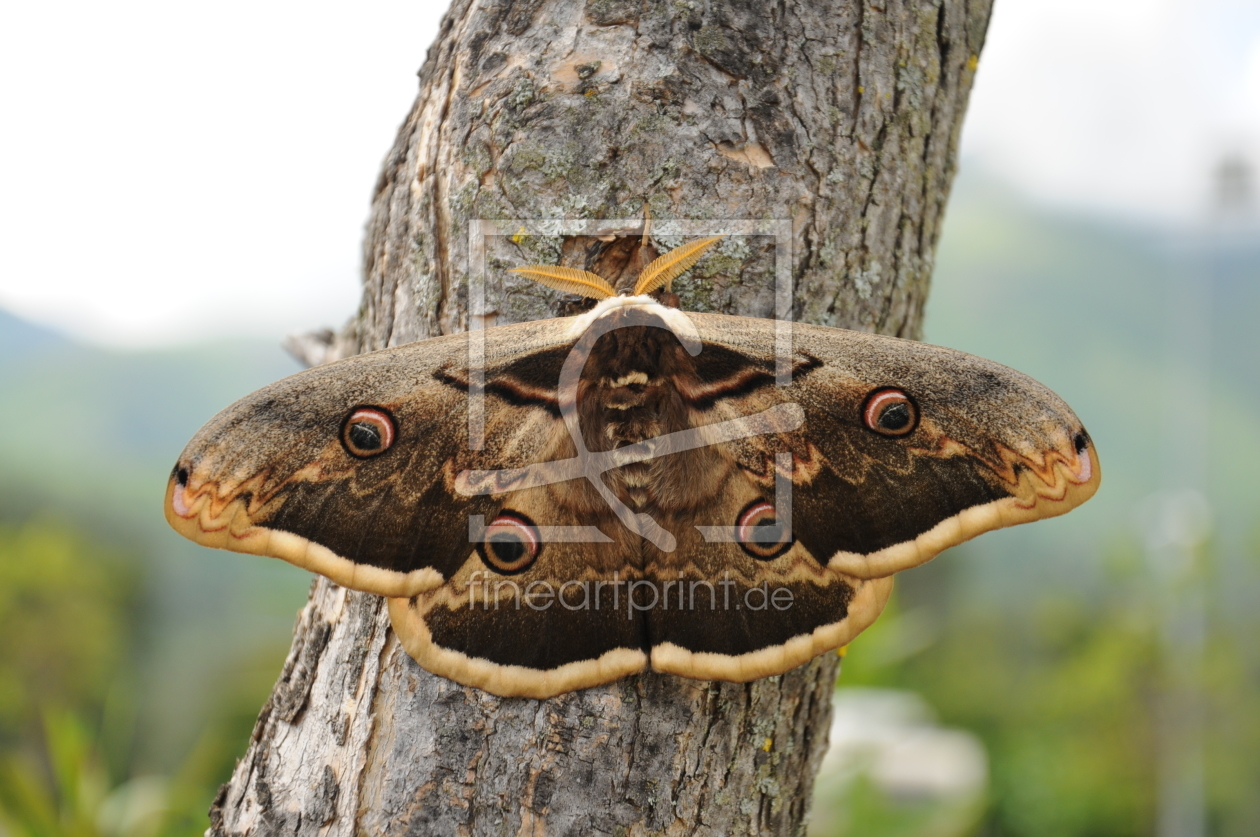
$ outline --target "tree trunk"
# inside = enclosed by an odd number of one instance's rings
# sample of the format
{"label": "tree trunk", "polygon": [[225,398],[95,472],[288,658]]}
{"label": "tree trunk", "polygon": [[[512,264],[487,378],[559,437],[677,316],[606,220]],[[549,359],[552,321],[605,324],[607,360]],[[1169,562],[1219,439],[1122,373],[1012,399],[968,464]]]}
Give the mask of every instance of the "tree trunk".
{"label": "tree trunk", "polygon": [[[487,239],[486,321],[476,321],[467,310],[471,220],[641,218],[644,199],[657,219],[789,219],[795,319],[917,337],[963,114],[992,0],[891,0],[881,8],[851,0],[696,0],[679,4],[650,0],[455,0],[421,72],[421,92],[383,167],[366,236],[364,307],[333,353],[372,350],[479,325],[555,315],[557,295],[512,283],[500,268],[530,260],[584,265],[607,241],[543,235]],[[241,762],[210,810],[214,835],[589,834],[802,834],[814,775],[825,748],[837,658],[830,653],[780,677],[743,684],[698,682],[650,673],[548,700],[504,699],[426,673],[408,658],[391,632],[382,599],[317,580],[299,620],[292,650]],[[774,314],[774,239],[746,239],[703,273],[679,281],[684,308],[758,316]]]}

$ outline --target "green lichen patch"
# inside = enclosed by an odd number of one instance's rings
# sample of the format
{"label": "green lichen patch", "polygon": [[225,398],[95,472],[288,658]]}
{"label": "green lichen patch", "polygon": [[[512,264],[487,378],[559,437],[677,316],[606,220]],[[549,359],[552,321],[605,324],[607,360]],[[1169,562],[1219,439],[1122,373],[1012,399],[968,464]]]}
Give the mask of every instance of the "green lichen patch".
{"label": "green lichen patch", "polygon": [[620,24],[637,25],[640,18],[640,0],[587,0],[585,7],[586,19],[596,26],[608,26]]}

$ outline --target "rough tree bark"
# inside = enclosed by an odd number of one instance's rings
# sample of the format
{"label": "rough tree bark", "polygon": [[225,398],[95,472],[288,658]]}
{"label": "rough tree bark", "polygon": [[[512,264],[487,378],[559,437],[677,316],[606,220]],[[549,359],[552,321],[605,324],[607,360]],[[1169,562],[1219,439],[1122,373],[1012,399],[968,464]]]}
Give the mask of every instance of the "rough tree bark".
{"label": "rough tree bark", "polygon": [[[366,351],[467,328],[468,221],[478,218],[640,218],[645,198],[660,219],[786,218],[792,222],[796,319],[917,337],[964,110],[990,12],[991,0],[890,0],[881,7],[854,0],[685,0],[456,0],[420,73],[421,92],[384,164],[365,242],[365,292],[361,314],[328,354]],[[320,578],[314,584],[280,680],[258,721],[248,751],[211,808],[214,835],[575,834],[799,834],[804,830],[812,781],[825,747],[837,658],[829,654],[785,675],[747,684],[708,683],[650,674],[548,700],[503,699],[427,674],[400,651],[380,598],[344,590]],[[773,248],[758,239],[727,243],[709,267],[679,284],[685,308],[765,317],[773,312]],[[584,264],[605,242],[535,236],[490,242],[488,303],[501,323],[556,314],[556,295],[515,282],[499,268],[535,260]]]}

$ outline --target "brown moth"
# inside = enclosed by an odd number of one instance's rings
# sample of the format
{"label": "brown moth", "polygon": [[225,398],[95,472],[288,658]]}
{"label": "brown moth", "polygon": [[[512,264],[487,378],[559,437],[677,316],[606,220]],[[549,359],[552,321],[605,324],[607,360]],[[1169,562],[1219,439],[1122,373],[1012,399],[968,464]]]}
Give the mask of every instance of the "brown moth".
{"label": "brown moth", "polygon": [[[386,596],[392,624],[404,648],[424,669],[500,695],[544,698],[651,669],[690,677],[742,681],[781,673],[848,642],[876,619],[891,592],[892,576],[982,532],[1064,513],[1093,495],[1101,477],[1094,445],[1072,410],[1050,390],[1010,368],[959,352],[894,338],[793,322],[788,345],[776,321],[677,311],[668,284],[697,261],[716,238],[692,242],[644,264],[632,294],[622,295],[594,272],[537,265],[516,271],[558,289],[600,300],[581,315],[432,338],[303,371],[246,397],[212,419],[189,443],[172,472],[165,499],[166,518],[178,532],[205,545],[285,559],[347,587]],[[485,339],[480,368],[468,363],[472,339]]]}

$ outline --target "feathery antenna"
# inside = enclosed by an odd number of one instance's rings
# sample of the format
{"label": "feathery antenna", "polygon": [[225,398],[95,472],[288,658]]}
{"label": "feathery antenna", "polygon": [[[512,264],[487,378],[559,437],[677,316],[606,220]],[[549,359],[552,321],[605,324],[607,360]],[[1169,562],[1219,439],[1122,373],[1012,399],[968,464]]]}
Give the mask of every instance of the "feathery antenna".
{"label": "feathery antenna", "polygon": [[634,291],[635,295],[650,293],[665,285],[667,290],[672,290],[672,280],[696,264],[708,249],[725,236],[718,235],[687,243],[665,253],[646,266],[639,275]]}
{"label": "feathery antenna", "polygon": [[546,286],[562,292],[575,294],[592,299],[600,300],[615,296],[616,292],[606,280],[596,274],[583,270],[558,266],[534,265],[509,269],[508,272],[523,275]]}

